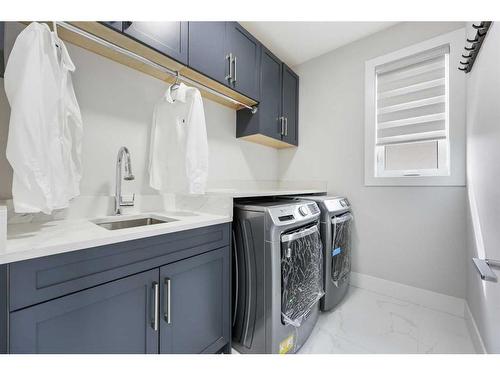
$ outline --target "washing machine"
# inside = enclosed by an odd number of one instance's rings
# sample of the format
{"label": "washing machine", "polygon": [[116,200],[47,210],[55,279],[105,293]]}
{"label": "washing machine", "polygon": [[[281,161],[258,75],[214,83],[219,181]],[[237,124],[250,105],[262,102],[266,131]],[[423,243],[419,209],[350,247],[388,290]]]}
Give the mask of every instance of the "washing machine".
{"label": "washing machine", "polygon": [[353,218],[350,204],[347,198],[336,196],[298,196],[293,198],[298,201],[306,201],[315,202],[318,206],[321,212],[320,225],[320,229],[323,247],[323,259],[324,295],[320,302],[320,310],[327,311],[335,307],[344,297],[348,291],[350,278],[351,266],[351,226]]}
{"label": "washing machine", "polygon": [[320,210],[315,202],[297,200],[281,201],[239,202],[235,204],[233,223],[233,260],[232,264],[233,286],[233,307],[232,318],[233,346],[239,353],[296,353],[305,342],[316,324],[319,313],[319,301],[323,295],[322,270],[323,254],[319,228]]}

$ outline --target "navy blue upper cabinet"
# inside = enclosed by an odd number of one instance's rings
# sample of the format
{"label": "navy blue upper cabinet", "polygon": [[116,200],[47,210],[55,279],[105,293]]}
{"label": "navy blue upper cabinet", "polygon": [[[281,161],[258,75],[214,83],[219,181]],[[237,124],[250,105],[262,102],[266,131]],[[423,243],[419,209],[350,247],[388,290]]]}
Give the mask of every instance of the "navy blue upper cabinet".
{"label": "navy blue upper cabinet", "polygon": [[299,78],[295,73],[262,45],[262,50],[260,62],[260,103],[257,113],[253,114],[249,110],[242,109],[237,112],[237,137],[277,148],[284,148],[298,145],[298,96]]}
{"label": "navy blue upper cabinet", "polygon": [[236,22],[226,22],[226,52],[229,56],[230,63],[229,82],[230,86],[239,92],[251,98],[259,100],[259,72],[260,44],[256,38],[255,38]]}
{"label": "navy blue upper cabinet", "polygon": [[260,43],[240,25],[235,22],[189,22],[189,67],[225,85],[254,100],[259,100],[259,63]]}
{"label": "navy blue upper cabinet", "polygon": [[229,341],[230,331],[230,315],[229,276],[229,248],[225,247],[179,262],[170,264],[160,268],[161,299],[160,297],[160,353],[213,353],[219,351]]}
{"label": "navy blue upper cabinet", "polygon": [[228,85],[229,61],[226,57],[225,45],[226,33],[226,22],[189,22],[189,59],[188,63],[189,67],[223,84]]}
{"label": "navy blue upper cabinet", "polygon": [[239,110],[237,113],[237,137],[251,136],[256,134],[260,134],[277,140],[281,140],[283,129],[282,114],[282,62],[268,50],[264,47],[262,47],[261,61],[260,66],[260,96],[261,100],[259,105],[258,112],[254,114],[247,110]]}
{"label": "navy blue upper cabinet", "polygon": [[158,333],[153,324],[155,316],[155,285],[158,285],[158,268],[66,296],[11,313],[10,318],[10,353],[76,353],[80,354],[97,353],[158,353]]}
{"label": "navy blue upper cabinet", "polygon": [[124,21],[122,28],[124,33],[166,55],[178,61],[183,64],[187,65],[188,61],[188,22],[138,22]]}
{"label": "navy blue upper cabinet", "polygon": [[282,62],[268,50],[262,47],[261,72],[261,102],[259,106],[260,120],[262,124],[261,128],[261,132],[274,138],[279,139],[281,135],[281,109],[282,105],[281,101],[282,79]]}
{"label": "navy blue upper cabinet", "polygon": [[294,145],[298,145],[298,106],[299,84],[299,77],[287,66],[283,64],[282,89],[282,113],[284,122],[283,141]]}

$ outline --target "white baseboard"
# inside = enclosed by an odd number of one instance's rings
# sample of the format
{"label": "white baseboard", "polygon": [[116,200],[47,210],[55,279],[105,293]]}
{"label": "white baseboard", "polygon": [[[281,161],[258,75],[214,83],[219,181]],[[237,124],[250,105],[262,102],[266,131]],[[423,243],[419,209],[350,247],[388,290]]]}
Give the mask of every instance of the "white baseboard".
{"label": "white baseboard", "polygon": [[399,283],[359,273],[351,272],[351,285],[372,291],[378,293],[410,302],[426,307],[458,316],[464,318],[465,306],[466,304],[464,299],[459,298]]}
{"label": "white baseboard", "polygon": [[467,326],[473,343],[477,354],[487,354],[487,351],[474,318],[469,307],[468,303],[465,303],[464,313]]}

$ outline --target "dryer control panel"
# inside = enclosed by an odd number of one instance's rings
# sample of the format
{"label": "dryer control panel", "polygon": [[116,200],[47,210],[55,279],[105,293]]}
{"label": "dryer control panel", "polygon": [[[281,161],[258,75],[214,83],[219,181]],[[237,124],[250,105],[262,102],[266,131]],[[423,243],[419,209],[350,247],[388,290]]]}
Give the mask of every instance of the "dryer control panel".
{"label": "dryer control panel", "polygon": [[337,197],[339,198],[327,199],[329,200],[324,200],[324,203],[327,209],[331,212],[346,211],[350,209],[350,205],[348,200],[345,198]]}

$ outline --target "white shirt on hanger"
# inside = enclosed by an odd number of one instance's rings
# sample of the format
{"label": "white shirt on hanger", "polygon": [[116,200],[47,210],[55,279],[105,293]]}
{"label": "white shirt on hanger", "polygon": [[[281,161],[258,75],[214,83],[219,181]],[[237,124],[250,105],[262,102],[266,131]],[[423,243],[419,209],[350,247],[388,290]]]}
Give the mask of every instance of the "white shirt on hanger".
{"label": "white shirt on hanger", "polygon": [[74,71],[75,67],[63,42],[56,38],[46,24],[41,24],[33,22],[19,34],[9,57],[4,76],[5,90],[11,109],[6,155],[14,171],[12,191],[15,211],[21,213],[43,212],[49,214],[55,209],[68,207],[69,200],[78,195],[81,176],[81,150],[83,127],[80,111],[73,88],[70,72]]}
{"label": "white shirt on hanger", "polygon": [[171,91],[170,86],[160,101],[154,108],[151,137],[149,172],[150,176],[150,187],[163,192],[198,194],[205,194],[208,171],[208,146],[205,119],[202,99],[199,90],[181,83],[177,89]]}

